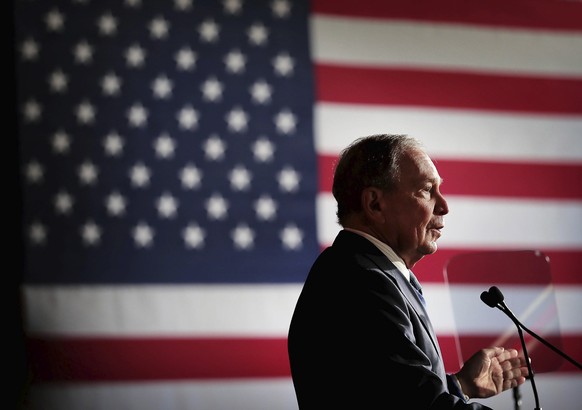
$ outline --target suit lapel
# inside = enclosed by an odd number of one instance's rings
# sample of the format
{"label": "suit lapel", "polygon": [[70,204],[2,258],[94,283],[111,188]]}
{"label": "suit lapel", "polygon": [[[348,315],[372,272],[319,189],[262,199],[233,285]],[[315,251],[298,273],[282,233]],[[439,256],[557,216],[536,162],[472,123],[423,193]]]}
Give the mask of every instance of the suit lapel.
{"label": "suit lapel", "polygon": [[353,252],[359,253],[364,257],[372,262],[397,284],[397,286],[419,317],[426,331],[429,335],[433,346],[440,356],[441,354],[437,338],[425,307],[422,303],[417,295],[415,290],[410,283],[395,266],[375,245],[365,238],[355,233],[347,231],[341,231],[333,244],[348,248]]}

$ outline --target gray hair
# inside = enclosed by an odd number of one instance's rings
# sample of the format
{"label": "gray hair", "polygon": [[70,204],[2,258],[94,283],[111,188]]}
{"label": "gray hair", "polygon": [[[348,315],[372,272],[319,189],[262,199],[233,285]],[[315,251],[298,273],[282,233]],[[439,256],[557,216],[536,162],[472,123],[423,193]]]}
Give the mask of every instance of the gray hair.
{"label": "gray hair", "polygon": [[361,211],[361,193],[365,188],[374,187],[387,191],[393,189],[399,181],[400,175],[400,161],[404,154],[411,149],[424,149],[421,142],[417,139],[407,135],[377,134],[356,139],[351,144],[341,151],[335,170],[332,191],[338,205],[337,212],[338,222],[343,226],[347,216]]}

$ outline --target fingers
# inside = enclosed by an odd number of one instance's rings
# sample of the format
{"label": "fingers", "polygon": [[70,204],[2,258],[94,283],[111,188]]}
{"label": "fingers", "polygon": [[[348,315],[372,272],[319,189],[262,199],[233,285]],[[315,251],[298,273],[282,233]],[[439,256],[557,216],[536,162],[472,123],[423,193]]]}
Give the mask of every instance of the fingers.
{"label": "fingers", "polygon": [[522,357],[514,357],[501,361],[500,359],[499,363],[503,370],[507,370],[511,368],[520,367],[527,367],[526,364],[525,359]]}
{"label": "fingers", "polygon": [[503,349],[497,356],[498,361],[501,362],[509,359],[518,357],[519,353],[517,350],[513,349]]}
{"label": "fingers", "polygon": [[524,383],[526,379],[523,377],[519,377],[521,378],[505,379],[504,379],[503,383],[503,387],[502,387],[504,391],[518,386]]}
{"label": "fingers", "polygon": [[481,349],[484,354],[490,358],[497,357],[503,354],[505,350],[503,347],[492,347],[490,348]]}
{"label": "fingers", "polygon": [[526,376],[528,375],[528,371],[527,367],[522,367],[518,365],[512,365],[511,361],[507,359],[501,366],[503,370],[502,389],[506,390],[510,388],[516,387],[526,382]]}

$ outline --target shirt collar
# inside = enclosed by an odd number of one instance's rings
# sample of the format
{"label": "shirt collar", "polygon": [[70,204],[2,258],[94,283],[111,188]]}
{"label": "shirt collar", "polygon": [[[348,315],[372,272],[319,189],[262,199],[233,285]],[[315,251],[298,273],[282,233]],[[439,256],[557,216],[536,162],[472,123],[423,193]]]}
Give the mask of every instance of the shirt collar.
{"label": "shirt collar", "polygon": [[362,231],[350,228],[343,228],[346,230],[355,233],[364,237],[374,244],[397,268],[408,281],[410,281],[410,274],[409,270],[404,262],[394,251],[390,246],[369,234]]}

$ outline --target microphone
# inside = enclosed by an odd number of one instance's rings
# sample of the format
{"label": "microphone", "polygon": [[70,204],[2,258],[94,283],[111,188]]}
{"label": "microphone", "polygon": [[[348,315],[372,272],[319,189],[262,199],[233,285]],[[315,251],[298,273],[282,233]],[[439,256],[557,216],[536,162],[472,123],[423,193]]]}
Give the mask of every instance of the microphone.
{"label": "microphone", "polygon": [[482,301],[492,308],[496,307],[506,314],[516,325],[519,335],[527,366],[535,399],[535,410],[542,410],[540,406],[537,390],[535,383],[533,371],[531,367],[530,359],[525,342],[521,324],[506,305],[504,302],[504,297],[500,290],[493,285],[489,290],[482,292],[480,297]]}
{"label": "microphone", "polygon": [[519,327],[526,331],[540,342],[558,354],[578,368],[582,371],[582,364],[581,364],[551,344],[533,331],[529,329],[523,324],[517,318],[504,302],[504,297],[501,291],[496,286],[492,286],[489,290],[482,292],[480,298],[484,303],[493,308],[497,307],[499,309],[509,316],[512,321]]}

